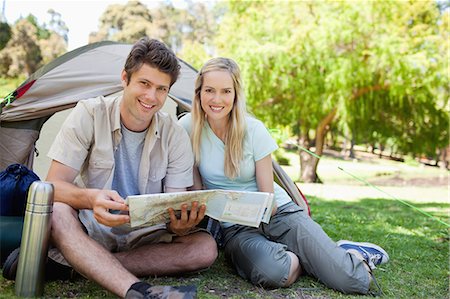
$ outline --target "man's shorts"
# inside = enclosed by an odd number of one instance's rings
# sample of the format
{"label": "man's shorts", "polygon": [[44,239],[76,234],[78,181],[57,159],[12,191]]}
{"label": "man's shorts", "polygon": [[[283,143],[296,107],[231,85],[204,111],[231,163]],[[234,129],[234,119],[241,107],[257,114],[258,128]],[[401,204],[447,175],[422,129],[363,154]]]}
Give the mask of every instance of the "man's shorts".
{"label": "man's shorts", "polygon": [[[162,243],[171,243],[176,235],[168,231],[165,224],[161,224],[149,227],[145,227],[131,228],[130,223],[115,227],[111,227],[98,223],[95,218],[92,210],[80,210],[78,216],[81,223],[89,236],[112,253],[117,252],[127,251],[144,245]],[[50,247],[48,256],[55,261],[68,266],[70,266],[58,249],[54,247]],[[198,228],[189,232],[190,234],[202,231],[209,233],[206,229]]]}

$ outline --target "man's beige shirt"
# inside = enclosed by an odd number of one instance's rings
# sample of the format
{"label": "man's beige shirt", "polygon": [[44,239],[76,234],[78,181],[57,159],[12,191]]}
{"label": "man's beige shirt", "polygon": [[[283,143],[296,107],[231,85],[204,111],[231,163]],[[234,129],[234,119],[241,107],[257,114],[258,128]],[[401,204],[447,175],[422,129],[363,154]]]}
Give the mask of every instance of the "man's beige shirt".
{"label": "man's beige shirt", "polygon": [[[111,97],[100,97],[79,101],[76,106],[66,120],[51,147],[48,156],[57,161],[79,171],[79,176],[74,182],[81,187],[107,189],[111,189],[114,172],[114,153],[117,149],[122,137],[120,127],[120,103],[123,96],[113,96]],[[141,161],[129,161],[139,163],[139,190],[141,194],[156,193],[164,192],[164,187],[183,188],[193,185],[193,155],[190,140],[184,129],[166,113],[158,112],[154,116],[146,136]]]}

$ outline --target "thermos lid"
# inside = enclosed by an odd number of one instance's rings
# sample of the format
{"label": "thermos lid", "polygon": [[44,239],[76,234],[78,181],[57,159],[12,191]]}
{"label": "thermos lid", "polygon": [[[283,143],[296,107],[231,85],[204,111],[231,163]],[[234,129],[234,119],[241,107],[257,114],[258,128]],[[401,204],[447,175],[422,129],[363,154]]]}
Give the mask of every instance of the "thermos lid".
{"label": "thermos lid", "polygon": [[34,181],[31,185],[28,192],[28,196],[26,208],[26,211],[36,213],[52,213],[54,190],[52,183],[41,181]]}

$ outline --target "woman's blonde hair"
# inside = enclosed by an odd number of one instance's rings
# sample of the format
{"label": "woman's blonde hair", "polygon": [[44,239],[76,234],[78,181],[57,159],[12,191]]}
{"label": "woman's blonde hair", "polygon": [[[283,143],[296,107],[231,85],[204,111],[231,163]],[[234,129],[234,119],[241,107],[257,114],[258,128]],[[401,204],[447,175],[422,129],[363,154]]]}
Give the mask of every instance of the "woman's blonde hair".
{"label": "woman's blonde hair", "polygon": [[229,116],[228,127],[225,138],[225,154],[224,169],[226,177],[234,178],[240,175],[239,167],[240,162],[243,158],[243,147],[246,125],[245,118],[247,114],[245,100],[239,66],[232,59],[218,57],[220,58],[214,58],[205,63],[197,76],[195,84],[195,94],[192,109],[192,129],[191,138],[197,167],[200,162],[200,149],[202,130],[204,127],[206,119],[206,115],[201,106],[200,96],[205,74],[212,71],[227,71],[230,75],[233,81],[235,93],[233,106]]}

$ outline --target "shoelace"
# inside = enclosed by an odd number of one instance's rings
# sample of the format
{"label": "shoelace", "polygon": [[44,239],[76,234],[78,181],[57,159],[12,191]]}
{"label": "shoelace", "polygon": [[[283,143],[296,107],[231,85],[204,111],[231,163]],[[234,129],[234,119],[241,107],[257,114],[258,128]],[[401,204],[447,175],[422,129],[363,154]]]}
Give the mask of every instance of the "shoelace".
{"label": "shoelace", "polygon": [[[368,294],[373,295],[371,296],[376,297],[384,295],[382,290],[375,277],[371,269],[369,272],[369,273],[372,279],[374,285],[376,286],[377,290],[369,290]],[[370,268],[370,265],[369,266]]]}
{"label": "shoelace", "polygon": [[381,262],[382,256],[381,254],[374,254],[369,258],[371,259],[373,263],[378,263],[380,260]]}
{"label": "shoelace", "polygon": [[377,263],[382,259],[382,255],[378,253],[375,254],[371,254],[363,248],[359,246],[357,247],[363,252],[366,257],[367,255],[367,260],[368,264],[371,269],[375,269],[376,268],[375,263]]}

